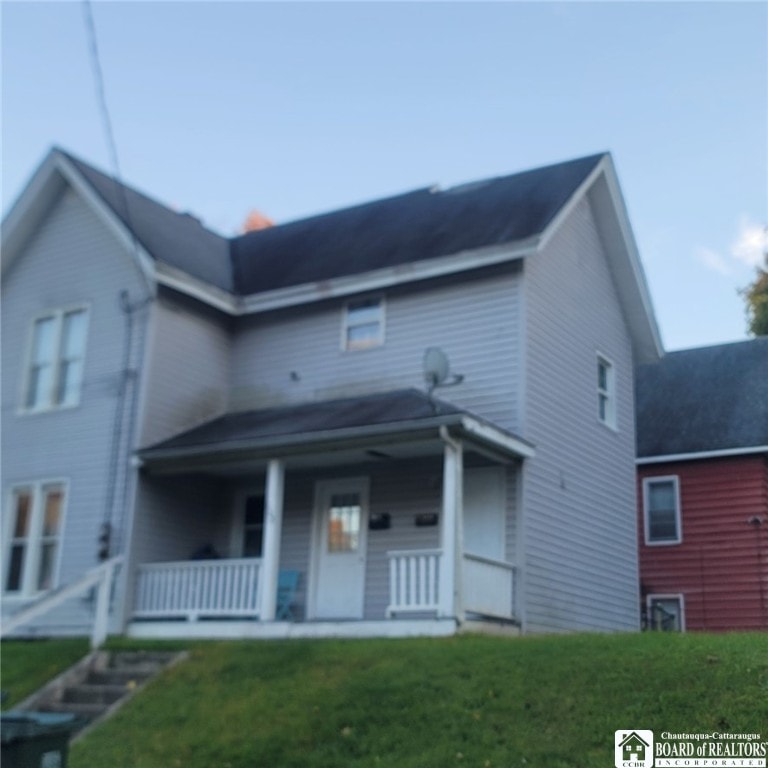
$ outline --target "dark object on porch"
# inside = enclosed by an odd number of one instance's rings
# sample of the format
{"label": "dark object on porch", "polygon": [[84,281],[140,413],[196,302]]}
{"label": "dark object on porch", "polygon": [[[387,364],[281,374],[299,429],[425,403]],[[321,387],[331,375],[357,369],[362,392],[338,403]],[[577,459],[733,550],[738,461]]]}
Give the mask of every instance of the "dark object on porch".
{"label": "dark object on porch", "polygon": [[54,765],[61,768],[66,768],[70,735],[78,727],[77,718],[71,714],[57,714],[51,713],[14,711],[1,714],[0,721],[1,756],[3,765],[19,768],[37,768],[41,766]]}
{"label": "dark object on porch", "polygon": [[192,560],[205,560],[220,559],[220,555],[213,546],[213,545],[209,543],[202,546],[193,553],[190,558]]}
{"label": "dark object on porch", "polygon": [[276,614],[275,618],[278,620],[293,620],[292,606],[295,601],[296,593],[300,575],[298,571],[290,570],[284,570],[279,572],[278,583],[278,588]]}

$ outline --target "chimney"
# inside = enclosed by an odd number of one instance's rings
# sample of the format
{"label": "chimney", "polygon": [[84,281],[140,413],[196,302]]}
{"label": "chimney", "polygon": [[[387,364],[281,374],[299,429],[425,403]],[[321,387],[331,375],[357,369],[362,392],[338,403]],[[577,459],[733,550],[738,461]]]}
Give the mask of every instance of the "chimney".
{"label": "chimney", "polygon": [[274,226],[274,222],[269,218],[256,209],[250,211],[242,225],[242,232],[243,234],[254,231],[265,229]]}

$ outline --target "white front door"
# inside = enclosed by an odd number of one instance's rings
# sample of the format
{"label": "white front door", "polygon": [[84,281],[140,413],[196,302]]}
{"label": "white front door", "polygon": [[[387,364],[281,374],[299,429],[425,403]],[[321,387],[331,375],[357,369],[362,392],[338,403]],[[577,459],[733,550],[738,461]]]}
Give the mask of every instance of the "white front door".
{"label": "white front door", "polygon": [[464,548],[466,552],[498,560],[505,560],[505,535],[506,531],[505,514],[505,484],[504,469],[500,467],[484,468],[464,470],[464,514],[463,518]]}
{"label": "white front door", "polygon": [[353,479],[318,482],[316,492],[314,564],[313,617],[317,619],[361,619],[363,615],[365,581],[367,528],[368,522],[368,482],[364,477]]}

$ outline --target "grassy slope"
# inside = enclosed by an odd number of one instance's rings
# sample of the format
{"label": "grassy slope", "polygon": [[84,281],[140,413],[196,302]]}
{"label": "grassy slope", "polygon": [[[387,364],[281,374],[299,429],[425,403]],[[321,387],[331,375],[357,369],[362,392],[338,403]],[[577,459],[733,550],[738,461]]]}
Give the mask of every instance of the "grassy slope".
{"label": "grassy slope", "polygon": [[11,708],[86,655],[90,649],[88,640],[80,638],[68,639],[21,641],[7,640],[0,643],[0,656],[2,664],[0,675],[0,685],[3,691],[8,692],[8,699],[3,705],[3,709]]}
{"label": "grassy slope", "polygon": [[105,766],[210,768],[381,766],[520,766],[548,768],[613,765],[613,730],[627,728],[690,731],[757,731],[768,737],[768,635],[721,636],[644,634],[615,636],[578,636],[508,639],[469,636],[436,640],[273,642],[194,644],[190,661],[177,667],[111,720],[72,748],[70,768]]}

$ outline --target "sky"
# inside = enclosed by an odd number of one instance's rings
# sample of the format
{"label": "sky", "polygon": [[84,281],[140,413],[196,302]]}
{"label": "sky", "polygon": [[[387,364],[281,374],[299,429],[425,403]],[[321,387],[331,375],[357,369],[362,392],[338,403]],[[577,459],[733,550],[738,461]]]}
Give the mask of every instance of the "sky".
{"label": "sky", "polygon": [[[250,211],[257,209],[277,223],[435,184],[445,186],[501,175],[603,151],[612,152],[666,350],[747,339],[745,304],[737,291],[750,283],[761,260],[768,213],[768,2],[724,2],[140,2],[129,2],[93,2],[92,9],[105,92],[122,180],[174,208],[195,213],[209,227],[226,235],[237,233]],[[0,5],[2,84],[2,209],[4,215],[50,147],[56,144],[109,173],[114,170],[99,102],[82,2],[4,2]]]}

